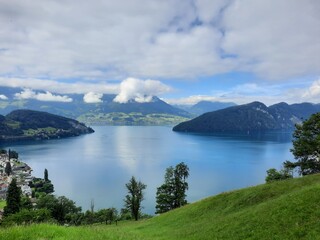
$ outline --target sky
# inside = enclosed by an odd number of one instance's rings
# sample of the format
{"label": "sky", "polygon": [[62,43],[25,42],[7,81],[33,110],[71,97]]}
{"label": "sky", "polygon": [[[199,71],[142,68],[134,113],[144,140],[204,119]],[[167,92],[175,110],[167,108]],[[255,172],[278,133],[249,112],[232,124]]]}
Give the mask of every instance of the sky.
{"label": "sky", "polygon": [[[194,104],[201,100],[243,103],[262,101],[268,105],[284,101],[289,103],[304,102],[320,103],[320,0],[314,0],[129,0],[31,0],[0,0],[0,86],[19,87],[24,89],[15,98],[68,102],[73,100],[65,94],[75,93],[84,94],[84,101],[89,103],[100,102],[103,94],[117,94],[114,101],[124,103],[131,99],[141,102],[151,101],[154,94],[170,104]],[[0,99],[4,101],[9,97],[0,92]]]}

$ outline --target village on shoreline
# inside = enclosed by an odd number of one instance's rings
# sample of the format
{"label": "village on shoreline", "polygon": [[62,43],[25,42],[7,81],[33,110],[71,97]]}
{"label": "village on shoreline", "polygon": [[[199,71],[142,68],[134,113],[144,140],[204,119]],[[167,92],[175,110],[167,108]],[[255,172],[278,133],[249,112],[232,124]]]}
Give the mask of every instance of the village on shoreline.
{"label": "village on shoreline", "polygon": [[[17,186],[21,188],[21,193],[31,199],[32,197],[32,190],[29,184],[36,178],[32,174],[32,168],[25,163],[20,161],[16,152],[13,152],[16,154],[11,154],[11,151],[1,150],[0,153],[0,201],[6,199],[8,188],[11,181],[15,178],[17,182]],[[7,167],[11,171],[6,170]],[[13,157],[10,155],[14,155]],[[0,214],[1,216],[1,211]]]}

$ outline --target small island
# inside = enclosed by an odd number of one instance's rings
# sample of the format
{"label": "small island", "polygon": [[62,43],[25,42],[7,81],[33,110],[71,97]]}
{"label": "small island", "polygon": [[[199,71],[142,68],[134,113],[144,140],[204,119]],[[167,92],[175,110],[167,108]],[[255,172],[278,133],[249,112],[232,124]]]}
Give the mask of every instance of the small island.
{"label": "small island", "polygon": [[88,127],[84,124],[72,119],[52,114],[45,112],[29,110],[15,110],[10,113],[6,116],[0,115],[0,142],[7,141],[37,140],[53,139],[77,136],[84,134],[93,133],[94,131],[92,128]]}

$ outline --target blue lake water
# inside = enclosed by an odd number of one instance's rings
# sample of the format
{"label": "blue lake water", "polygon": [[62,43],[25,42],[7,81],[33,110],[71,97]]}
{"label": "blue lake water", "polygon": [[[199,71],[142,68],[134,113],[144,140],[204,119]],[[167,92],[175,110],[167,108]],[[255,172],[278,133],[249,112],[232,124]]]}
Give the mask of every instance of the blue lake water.
{"label": "blue lake water", "polygon": [[150,214],[154,214],[156,188],[162,184],[166,168],[183,161],[189,166],[190,170],[188,198],[189,203],[218,193],[263,183],[266,175],[266,170],[273,167],[280,168],[283,161],[294,159],[289,150],[292,146],[291,133],[270,133],[251,135],[232,135],[228,134],[210,135],[189,134],[173,132],[170,127],[141,126],[100,126],[95,128],[95,133],[78,137],[65,139],[33,142],[17,143],[3,146],[16,150],[20,155],[21,159],[32,167],[34,176],[42,177],[45,167],[49,172],[49,178],[53,181],[56,195],[64,195],[73,200],[85,210],[90,208],[91,199],[94,199],[96,210],[102,208],[115,207],[119,209],[123,206],[123,199],[126,194],[125,185],[132,175],[147,185],[143,211]]}

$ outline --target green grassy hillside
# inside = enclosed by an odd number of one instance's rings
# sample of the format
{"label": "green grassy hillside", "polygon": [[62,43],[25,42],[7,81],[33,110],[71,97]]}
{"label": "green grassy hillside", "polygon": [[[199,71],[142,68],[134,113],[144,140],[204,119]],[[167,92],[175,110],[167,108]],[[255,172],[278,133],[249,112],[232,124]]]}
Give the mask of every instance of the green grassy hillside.
{"label": "green grassy hillside", "polygon": [[320,239],[320,174],[301,178],[266,184],[230,192],[211,197],[145,221],[121,223],[116,226],[108,226],[64,227],[44,224],[21,227],[16,227],[0,230],[0,239],[99,239],[207,239],[313,239]]}

